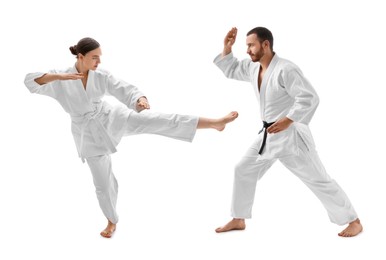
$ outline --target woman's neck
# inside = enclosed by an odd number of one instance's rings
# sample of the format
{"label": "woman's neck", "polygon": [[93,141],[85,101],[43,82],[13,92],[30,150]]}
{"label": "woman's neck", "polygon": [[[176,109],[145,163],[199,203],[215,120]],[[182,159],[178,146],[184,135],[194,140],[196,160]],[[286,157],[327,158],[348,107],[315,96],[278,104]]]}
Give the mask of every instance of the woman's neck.
{"label": "woman's neck", "polygon": [[78,72],[84,74],[86,77],[88,74],[88,70],[84,70],[80,64],[78,63],[80,62],[76,62],[75,66]]}

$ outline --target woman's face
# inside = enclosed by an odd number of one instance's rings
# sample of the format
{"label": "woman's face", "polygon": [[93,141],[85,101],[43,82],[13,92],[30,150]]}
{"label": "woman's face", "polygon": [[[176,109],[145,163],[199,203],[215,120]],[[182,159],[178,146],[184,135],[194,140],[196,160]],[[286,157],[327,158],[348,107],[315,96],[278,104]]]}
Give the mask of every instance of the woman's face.
{"label": "woman's face", "polygon": [[96,70],[98,66],[101,62],[100,57],[102,54],[100,47],[98,48],[93,50],[85,54],[86,55],[79,54],[79,60],[82,64],[83,69],[86,70]]}

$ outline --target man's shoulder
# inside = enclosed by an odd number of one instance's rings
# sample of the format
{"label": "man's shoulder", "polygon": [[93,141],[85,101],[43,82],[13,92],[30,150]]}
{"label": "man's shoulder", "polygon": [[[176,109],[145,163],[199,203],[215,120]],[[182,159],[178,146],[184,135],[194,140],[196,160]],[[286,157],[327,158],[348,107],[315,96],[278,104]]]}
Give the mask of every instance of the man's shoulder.
{"label": "man's shoulder", "polygon": [[281,68],[281,69],[286,70],[299,69],[299,67],[293,62],[287,59],[283,58],[279,58],[279,64]]}

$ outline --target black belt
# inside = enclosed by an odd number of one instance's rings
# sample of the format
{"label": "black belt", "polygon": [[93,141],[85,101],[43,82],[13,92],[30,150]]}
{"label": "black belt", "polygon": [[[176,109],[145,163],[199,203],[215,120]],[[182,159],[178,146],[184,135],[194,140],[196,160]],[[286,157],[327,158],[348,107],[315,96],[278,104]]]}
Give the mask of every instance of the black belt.
{"label": "black belt", "polygon": [[261,155],[266,144],[267,134],[267,128],[274,124],[275,122],[268,123],[265,121],[263,121],[263,128],[259,131],[259,135],[264,129],[264,134],[262,143],[261,147],[259,151],[260,156]]}

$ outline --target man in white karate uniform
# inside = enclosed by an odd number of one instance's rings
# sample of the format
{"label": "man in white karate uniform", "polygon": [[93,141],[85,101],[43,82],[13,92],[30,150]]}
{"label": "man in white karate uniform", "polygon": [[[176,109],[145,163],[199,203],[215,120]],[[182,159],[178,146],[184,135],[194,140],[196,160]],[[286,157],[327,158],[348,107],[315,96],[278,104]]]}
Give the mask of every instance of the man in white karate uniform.
{"label": "man in white karate uniform", "polygon": [[251,82],[260,105],[261,118],[263,122],[263,128],[258,137],[235,168],[234,185],[231,212],[233,219],[225,225],[216,229],[216,232],[222,232],[245,229],[245,219],[250,218],[255,194],[256,182],[261,178],[277,159],[286,167],[303,181],[319,199],[326,209],[332,223],[349,226],[338,234],[344,237],[354,236],[362,232],[362,226],[356,213],[349,199],[342,189],[326,172],[315,149],[315,145],[308,125],[319,103],[319,99],[314,89],[295,64],[278,56],[273,50],[273,35],[267,28],[257,27],[248,32],[246,41],[247,51],[251,58],[240,61],[232,55],[232,47],[237,37],[237,28],[232,28],[225,37],[223,52],[216,57],[214,62],[228,78]]}

